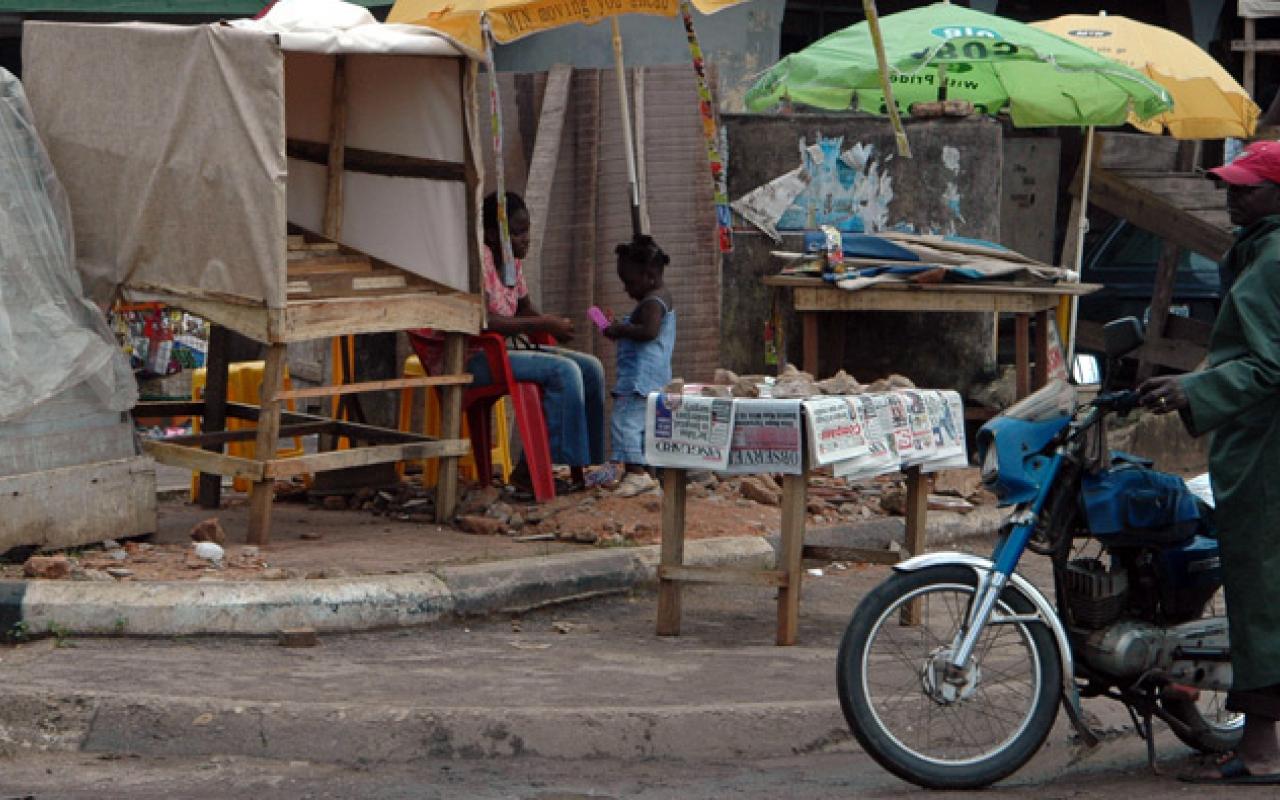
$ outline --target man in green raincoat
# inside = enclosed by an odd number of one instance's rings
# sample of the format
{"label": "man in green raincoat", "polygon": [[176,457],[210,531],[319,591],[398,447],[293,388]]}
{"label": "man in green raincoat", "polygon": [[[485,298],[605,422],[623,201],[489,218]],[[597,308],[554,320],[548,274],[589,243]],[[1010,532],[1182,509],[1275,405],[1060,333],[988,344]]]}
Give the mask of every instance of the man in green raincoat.
{"label": "man in green raincoat", "polygon": [[1212,434],[1209,457],[1232,650],[1233,684],[1226,708],[1245,715],[1244,731],[1237,752],[1202,775],[1184,776],[1196,782],[1280,783],[1280,744],[1277,739],[1277,722],[1280,718],[1280,141],[1253,142],[1234,163],[1209,171],[1228,185],[1227,200],[1231,221],[1241,228],[1221,267],[1230,285],[1211,335],[1208,366],[1201,371],[1180,376],[1153,378],[1139,387],[1141,404],[1159,413],[1179,411],[1192,435]]}

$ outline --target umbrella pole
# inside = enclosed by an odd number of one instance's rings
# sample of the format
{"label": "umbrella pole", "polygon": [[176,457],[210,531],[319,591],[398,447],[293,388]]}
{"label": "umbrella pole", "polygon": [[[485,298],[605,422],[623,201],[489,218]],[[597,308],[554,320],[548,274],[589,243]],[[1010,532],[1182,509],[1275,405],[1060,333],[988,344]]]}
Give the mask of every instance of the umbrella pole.
{"label": "umbrella pole", "polygon": [[633,234],[637,236],[644,233],[641,216],[635,147],[627,88],[621,35],[618,16],[611,16],[612,45],[615,63],[615,72],[617,80],[627,166]]}
{"label": "umbrella pole", "polygon": [[728,200],[723,159],[718,141],[720,132],[716,120],[714,102],[707,82],[703,54],[695,29],[692,9],[689,0],[680,0],[680,9],[697,86],[702,123],[713,187],[713,201],[716,207],[717,235],[720,252],[728,253],[733,251],[732,216]]}
{"label": "umbrella pole", "polygon": [[[1075,280],[1079,282],[1082,269],[1084,240],[1088,229],[1088,203],[1094,145],[1094,127],[1090,125],[1087,129],[1085,149],[1085,161],[1080,200],[1080,215],[1077,226],[1074,270]],[[1067,353],[1067,367],[1070,374],[1076,349],[1076,336],[1079,296],[1073,296],[1070,301],[1070,317]]]}
{"label": "umbrella pole", "polygon": [[482,27],[485,45],[485,63],[489,76],[492,147],[494,151],[494,166],[500,245],[501,268],[500,272],[504,286],[511,287],[516,285],[515,262],[510,239],[509,223],[506,200],[502,117],[498,81],[493,53],[493,38],[487,17],[482,17]]}

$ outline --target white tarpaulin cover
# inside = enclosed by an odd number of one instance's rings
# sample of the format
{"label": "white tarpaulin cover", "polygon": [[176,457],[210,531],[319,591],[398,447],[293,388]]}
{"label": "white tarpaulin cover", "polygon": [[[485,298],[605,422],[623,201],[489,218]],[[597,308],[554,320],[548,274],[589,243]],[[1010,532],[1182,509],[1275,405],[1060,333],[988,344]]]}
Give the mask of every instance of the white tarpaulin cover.
{"label": "white tarpaulin cover", "polygon": [[228,23],[235,27],[280,35],[281,48],[287,51],[327,54],[402,54],[444,56],[457,56],[461,52],[441,36],[421,26],[398,24],[379,24],[367,8],[340,0],[279,0],[263,18],[234,20]]}
{"label": "white tarpaulin cover", "polygon": [[90,388],[105,410],[118,412],[130,408],[137,397],[132,374],[100,311],[84,298],[75,265],[70,213],[64,192],[37,134],[21,84],[9,73],[0,68],[0,388],[0,423],[15,419],[37,405],[81,384]]}
{"label": "white tarpaulin cover", "polygon": [[[280,309],[286,303],[286,221],[319,232],[325,200],[324,165],[287,159],[287,140],[327,143],[333,57],[308,51],[349,52],[347,147],[461,164],[466,154],[463,124],[463,58],[439,37],[398,34],[418,49],[370,49],[378,34],[354,36],[354,28],[299,32],[302,52],[286,52],[271,21],[252,26],[179,26],[131,23],[112,25],[30,22],[24,28],[24,77],[39,129],[69,194],[76,230],[79,267],[92,297],[105,302],[122,284],[130,296],[146,299],[148,289]],[[396,178],[344,171],[344,223],[339,240],[371,255],[455,289],[468,290],[465,186],[461,181]]]}

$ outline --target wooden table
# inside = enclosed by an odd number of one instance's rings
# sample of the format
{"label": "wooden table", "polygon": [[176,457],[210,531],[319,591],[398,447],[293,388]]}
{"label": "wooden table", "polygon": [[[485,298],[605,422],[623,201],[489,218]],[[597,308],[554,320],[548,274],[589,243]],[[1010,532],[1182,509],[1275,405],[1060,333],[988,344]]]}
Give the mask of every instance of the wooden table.
{"label": "wooden table", "polygon": [[[684,565],[684,554],[687,469],[663,468],[662,530],[656,634],[679,636],[682,616],[682,583],[689,582],[746,585],[777,588],[776,645],[789,646],[797,643],[799,606],[803,573],[802,561],[805,556],[886,564],[898,563],[905,555],[900,551],[853,548],[809,548],[804,543],[809,466],[807,456],[802,474],[783,476],[781,507],[781,543],[776,566],[771,571],[725,567]],[[906,556],[924,553],[928,486],[919,466],[907,468]]]}
{"label": "wooden table", "polygon": [[[765,286],[791,289],[794,308],[801,318],[803,341],[803,370],[818,376],[819,341],[818,314],[866,311],[1011,313],[1015,316],[1015,392],[1018,399],[1028,394],[1032,388],[1042,386],[1047,378],[1048,326],[1050,315],[1063,295],[1081,296],[1099,290],[1100,286],[1093,284],[1061,284],[1038,286],[989,283],[949,284],[884,283],[853,291],[844,290],[817,277],[777,275],[763,278]],[[1034,359],[1030,347],[1030,330],[1033,317],[1036,329]]]}

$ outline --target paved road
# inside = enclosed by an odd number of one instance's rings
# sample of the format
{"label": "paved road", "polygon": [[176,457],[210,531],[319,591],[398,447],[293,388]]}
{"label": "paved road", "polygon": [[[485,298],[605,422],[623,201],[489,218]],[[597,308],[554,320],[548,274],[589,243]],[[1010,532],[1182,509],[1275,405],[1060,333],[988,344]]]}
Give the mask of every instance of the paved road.
{"label": "paved road", "polygon": [[[316,649],[287,649],[256,639],[75,639],[0,650],[0,796],[51,798],[386,798],[793,798],[902,797],[914,792],[858,752],[838,712],[833,681],[836,645],[857,599],[886,574],[884,567],[833,571],[805,583],[799,646],[773,647],[774,604],[764,589],[706,586],[687,592],[683,635],[674,639],[653,636],[654,593],[645,591],[507,618],[407,631],[325,637]],[[1219,797],[1146,772],[1144,752],[1119,706],[1096,701],[1088,707],[1116,737],[1079,763],[1066,724],[1060,719],[1041,754],[1009,783],[992,792],[962,796],[1043,799]],[[1164,730],[1160,750],[1170,772],[1181,768],[1189,753]]]}

